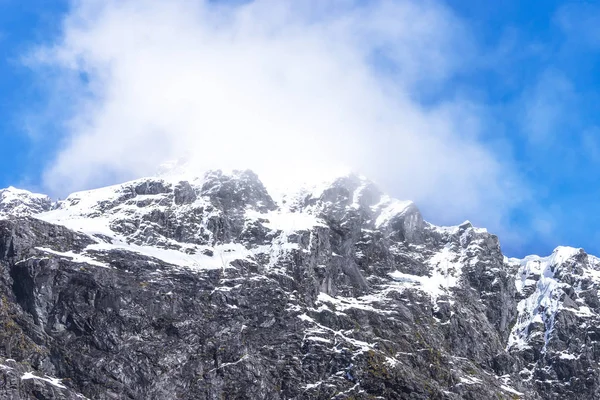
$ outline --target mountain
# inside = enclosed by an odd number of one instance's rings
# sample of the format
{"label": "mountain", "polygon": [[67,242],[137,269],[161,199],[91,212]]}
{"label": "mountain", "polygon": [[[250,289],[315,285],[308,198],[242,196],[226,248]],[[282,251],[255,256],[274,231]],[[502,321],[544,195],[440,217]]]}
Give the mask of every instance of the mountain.
{"label": "mountain", "polygon": [[19,189],[12,187],[0,189],[0,217],[9,215],[14,216],[24,216],[42,213],[42,212],[50,210],[52,203],[51,199],[45,195],[32,193],[28,191]]}
{"label": "mountain", "polygon": [[600,303],[599,298],[600,260],[579,249],[559,247],[548,257],[505,258],[497,237],[467,222],[455,227],[439,227],[424,221],[415,203],[391,199],[364,177],[348,174],[319,185],[301,187],[273,197],[252,171],[211,171],[201,176],[166,174],[99,189],[75,193],[54,204],[47,197],[9,188],[0,193],[0,399],[573,399],[600,399]]}

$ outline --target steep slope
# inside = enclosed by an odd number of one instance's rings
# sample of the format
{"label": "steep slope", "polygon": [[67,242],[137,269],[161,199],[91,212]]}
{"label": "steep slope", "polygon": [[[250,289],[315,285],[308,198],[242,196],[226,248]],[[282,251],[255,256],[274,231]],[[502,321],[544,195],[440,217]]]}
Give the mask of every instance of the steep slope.
{"label": "steep slope", "polygon": [[[560,248],[549,258],[505,259],[495,236],[466,222],[458,227],[437,227],[425,222],[414,203],[390,199],[364,178],[350,174],[319,186],[299,189],[274,200],[254,173],[212,171],[202,177],[166,175],[73,194],[55,206],[35,211],[33,217],[11,216],[0,221],[0,250],[2,303],[0,321],[5,328],[3,356],[22,362],[22,375],[34,370],[48,378],[35,381],[52,388],[45,398],[67,398],[81,394],[93,399],[236,398],[269,399],[358,399],[381,398],[432,399],[596,398],[600,391],[598,354],[595,350],[600,262],[579,250]],[[12,380],[0,392],[17,399],[33,397],[24,387],[31,380]]]}
{"label": "steep slope", "polygon": [[598,396],[599,369],[598,364],[598,340],[600,336],[600,329],[598,289],[600,289],[600,259],[588,255],[581,249],[559,247],[548,257],[529,256],[522,260],[508,260],[516,270],[515,279],[519,295],[518,317],[508,342],[508,349],[518,353],[523,360],[525,367],[519,374],[526,380],[535,381],[539,390],[551,392],[554,398],[577,397],[589,391],[591,399]]}

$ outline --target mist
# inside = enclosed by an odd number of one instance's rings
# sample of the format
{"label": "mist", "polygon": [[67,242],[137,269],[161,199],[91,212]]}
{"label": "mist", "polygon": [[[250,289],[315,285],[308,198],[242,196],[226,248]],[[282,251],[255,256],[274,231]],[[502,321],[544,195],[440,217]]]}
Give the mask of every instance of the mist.
{"label": "mist", "polygon": [[50,45],[36,48],[27,59],[32,67],[53,72],[46,83],[48,91],[69,99],[68,114],[60,113],[65,130],[58,153],[45,169],[43,181],[47,190],[58,195],[152,174],[162,162],[180,158],[191,160],[198,171],[215,168],[254,169],[264,181],[274,183],[302,177],[310,179],[339,170],[351,170],[366,175],[394,197],[413,200],[425,211],[425,218],[439,224],[457,224],[468,218],[495,231],[504,231],[510,211],[520,199],[514,194],[523,192],[509,156],[497,154],[482,138],[477,104],[470,98],[457,95],[438,98],[435,102],[423,101],[423,96],[448,82],[471,62],[477,51],[464,24],[445,7],[437,2],[383,1],[256,1],[237,4],[189,0],[153,1],[75,1],[63,22],[60,37]]}

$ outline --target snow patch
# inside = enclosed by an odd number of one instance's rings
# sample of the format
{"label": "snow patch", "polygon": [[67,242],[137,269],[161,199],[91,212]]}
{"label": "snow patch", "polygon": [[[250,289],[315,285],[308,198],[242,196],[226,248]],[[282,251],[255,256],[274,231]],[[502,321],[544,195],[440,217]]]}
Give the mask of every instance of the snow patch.
{"label": "snow patch", "polygon": [[387,196],[382,196],[382,202],[372,208],[380,208],[381,212],[376,219],[375,224],[376,227],[379,228],[388,224],[392,219],[398,215],[402,215],[406,211],[408,210],[410,206],[414,204],[413,202],[409,201],[403,201],[391,199]]}
{"label": "snow patch", "polygon": [[28,372],[21,376],[21,380],[25,380],[32,379],[40,380],[48,383],[54,386],[63,389],[67,389],[65,388],[67,387],[62,384],[60,379],[49,377],[43,377],[37,376],[31,373],[32,372]]}
{"label": "snow patch", "polygon": [[461,384],[462,383],[470,385],[477,384],[481,384],[482,382],[482,380],[478,378],[470,376],[471,377],[460,377]]}
{"label": "snow patch", "polygon": [[97,261],[90,257],[70,251],[66,252],[61,252],[53,250],[48,248],[40,247],[36,247],[35,249],[61,257],[70,258],[72,262],[79,263],[83,263],[100,267],[106,268],[110,268],[110,266],[104,263]]}
{"label": "snow patch", "polygon": [[563,352],[562,351],[559,355],[559,358],[562,359],[571,360],[578,359],[579,357],[569,353]]}
{"label": "snow patch", "polygon": [[501,389],[507,392],[514,394],[518,396],[524,396],[524,393],[518,391],[506,385],[500,385]]}
{"label": "snow patch", "polygon": [[380,313],[388,313],[392,311],[377,309],[368,303],[370,303],[373,301],[373,297],[365,296],[356,298],[350,297],[332,297],[322,292],[318,294],[317,302],[332,304],[335,308],[336,311],[345,311],[349,309],[360,309],[366,311],[370,311]]}
{"label": "snow patch", "polygon": [[460,255],[452,251],[450,247],[446,246],[429,260],[430,272],[430,276],[422,276],[403,273],[399,271],[390,272],[389,276],[401,285],[419,289],[430,295],[434,305],[440,295],[447,294],[449,288],[456,287],[462,272],[462,261]]}
{"label": "snow patch", "polygon": [[327,227],[324,221],[311,214],[300,212],[293,212],[271,211],[264,214],[254,210],[246,210],[246,218],[253,220],[261,220],[262,225],[273,231],[281,231],[286,234],[290,234],[299,231],[306,231],[318,226]]}

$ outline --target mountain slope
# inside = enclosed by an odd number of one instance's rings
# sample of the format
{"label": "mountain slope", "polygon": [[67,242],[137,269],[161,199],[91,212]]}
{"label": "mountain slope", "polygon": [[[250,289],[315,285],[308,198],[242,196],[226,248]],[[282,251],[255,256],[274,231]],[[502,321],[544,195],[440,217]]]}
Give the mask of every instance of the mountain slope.
{"label": "mountain slope", "polygon": [[[49,378],[35,381],[53,388],[44,398],[74,398],[80,394],[92,399],[237,398],[268,399],[369,399],[373,398],[440,399],[591,399],[600,396],[599,354],[596,350],[600,261],[578,249],[560,248],[547,258],[508,259],[503,256],[497,237],[466,222],[458,227],[438,227],[425,222],[414,203],[390,199],[364,178],[350,174],[316,187],[301,188],[274,199],[252,171],[211,172],[202,177],[165,176],[141,179],[106,188],[76,193],[59,203],[38,208],[13,204],[0,221],[1,304],[0,322],[5,328],[3,357],[21,361],[23,375],[35,370]],[[0,386],[0,393],[17,398],[35,398],[27,379]]]}

